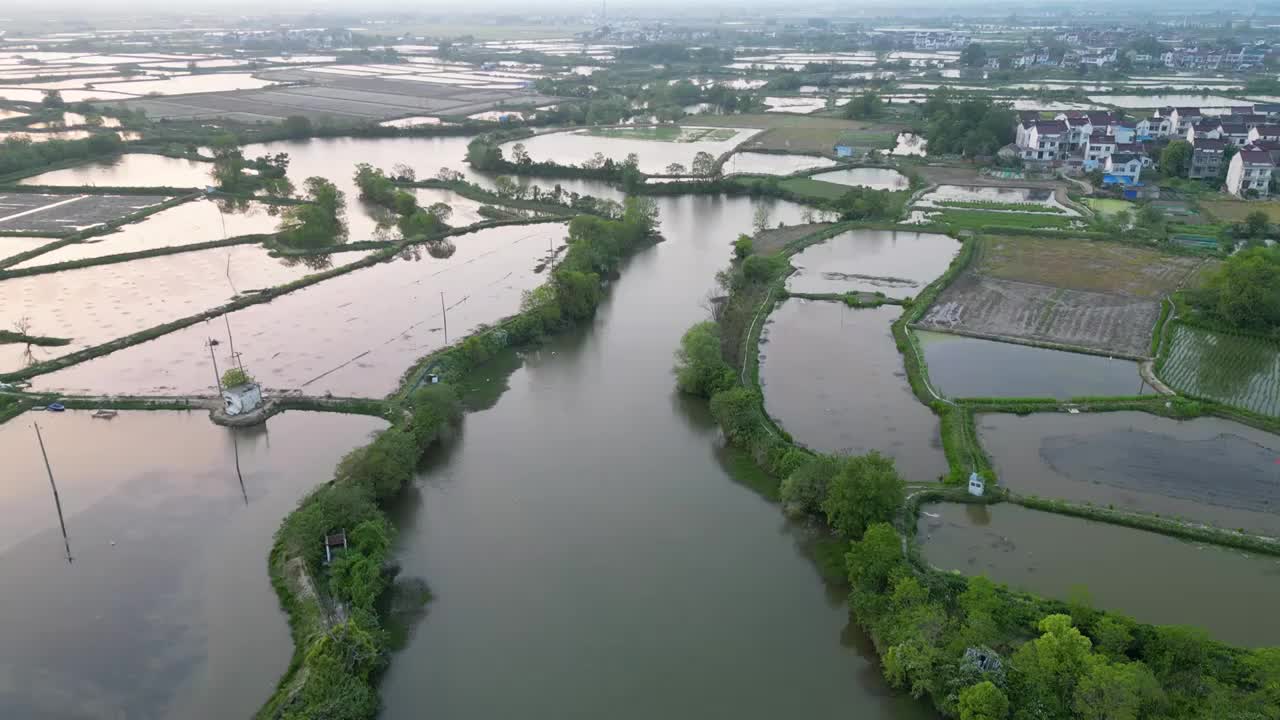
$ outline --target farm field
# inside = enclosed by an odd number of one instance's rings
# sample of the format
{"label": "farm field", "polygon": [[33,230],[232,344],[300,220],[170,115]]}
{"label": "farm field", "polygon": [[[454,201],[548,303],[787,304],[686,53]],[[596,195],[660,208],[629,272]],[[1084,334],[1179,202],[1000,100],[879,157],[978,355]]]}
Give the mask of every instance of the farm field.
{"label": "farm field", "polygon": [[1147,298],[1158,298],[1172,291],[1202,262],[1198,259],[1164,254],[1157,250],[1110,242],[1032,237],[996,236],[985,238],[975,268],[982,275],[1080,290],[1117,293]]}
{"label": "farm field", "polygon": [[921,327],[941,331],[952,331],[984,337],[1008,337],[1084,348],[1134,357],[1145,357],[1149,354],[1152,332],[1159,316],[1159,302],[1118,295],[1065,289],[1039,284],[978,277],[967,273],[956,280],[930,309],[920,323]]}
{"label": "farm field", "polygon": [[861,122],[840,118],[773,113],[769,114],[714,116],[698,117],[697,124],[725,127],[760,128],[766,130],[742,145],[741,150],[768,150],[831,154],[837,140],[846,139],[864,148],[893,148],[899,130],[896,126]]}
{"label": "farm field", "polygon": [[1106,216],[1112,216],[1122,212],[1132,212],[1135,206],[1132,202],[1121,200],[1102,198],[1087,198],[1085,201],[1089,207],[1099,214]]}
{"label": "farm field", "polygon": [[35,234],[46,233],[57,234],[73,232],[124,217],[140,210],[161,203],[169,198],[162,196],[140,195],[98,195],[15,193],[0,193],[0,230]]}
{"label": "farm field", "polygon": [[1272,223],[1280,222],[1280,201],[1248,202],[1229,200],[1200,200],[1200,207],[1219,220],[1225,222],[1243,222],[1248,214],[1255,211],[1261,211],[1267,214]]}
{"label": "farm field", "polygon": [[1159,376],[1174,389],[1192,395],[1211,399],[1267,415],[1280,417],[1280,341],[1255,337],[1214,332],[1177,323],[1174,328],[1168,352],[1159,369]]}
{"label": "farm field", "polygon": [[933,222],[948,224],[955,228],[981,231],[988,227],[1010,227],[1022,229],[1049,229],[1070,230],[1076,221],[1069,217],[1064,217],[1043,213],[1029,213],[991,212],[976,210],[962,210],[948,209],[941,212],[927,214],[926,217]]}
{"label": "farm field", "polygon": [[800,195],[827,200],[839,199],[850,191],[849,186],[814,179],[806,178],[791,178],[783,180],[779,183],[780,187],[786,190]]}
{"label": "farm field", "polygon": [[1001,236],[984,238],[972,266],[945,289],[918,325],[923,328],[981,337],[1014,339],[1076,348],[1134,358],[1148,358],[1153,330],[1160,314],[1159,300],[1200,267],[1198,259],[1164,255],[1153,250],[1115,243]]}

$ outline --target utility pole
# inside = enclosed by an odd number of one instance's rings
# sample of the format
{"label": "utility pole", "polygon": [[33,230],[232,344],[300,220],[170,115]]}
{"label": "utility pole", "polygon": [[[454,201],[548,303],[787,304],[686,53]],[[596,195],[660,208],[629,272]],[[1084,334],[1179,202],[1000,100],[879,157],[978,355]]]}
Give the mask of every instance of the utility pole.
{"label": "utility pole", "polygon": [[232,358],[236,361],[241,371],[243,372],[243,365],[240,359],[240,354],[235,351],[234,345],[234,341],[229,321],[229,314],[223,314],[224,320],[228,333],[229,345]]}
{"label": "utility pole", "polygon": [[59,495],[49,461],[46,450],[38,424],[32,423],[36,432],[39,444],[50,482],[60,523],[68,563],[72,563],[72,558]]}
{"label": "utility pole", "polygon": [[209,338],[207,344],[210,350],[211,359],[213,364],[213,368],[215,372],[215,381],[219,396],[221,396],[223,391],[221,380],[216,361],[216,356],[213,348],[218,344],[215,339]]}
{"label": "utility pole", "polygon": [[444,298],[444,293],[442,290],[440,293],[444,330],[444,344],[448,345],[447,316],[447,310]]}

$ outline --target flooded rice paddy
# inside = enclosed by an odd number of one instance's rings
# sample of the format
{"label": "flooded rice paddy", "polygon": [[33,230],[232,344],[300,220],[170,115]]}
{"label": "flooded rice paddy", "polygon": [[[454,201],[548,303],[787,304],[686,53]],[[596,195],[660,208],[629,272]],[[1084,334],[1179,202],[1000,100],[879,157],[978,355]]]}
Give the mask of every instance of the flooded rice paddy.
{"label": "flooded rice paddy", "polygon": [[1017,493],[1183,517],[1227,528],[1280,534],[1280,437],[1223,419],[1207,418],[1179,421],[1138,412],[1085,414],[984,415],[979,422],[980,441],[991,458],[1002,483]]}
{"label": "flooded rice paddy", "polygon": [[810,177],[815,180],[845,185],[865,187],[880,190],[900,191],[908,189],[910,182],[909,178],[895,170],[884,168],[853,168],[820,173]]}
{"label": "flooded rice paddy", "polygon": [[[304,494],[331,476],[338,459],[385,423],[370,417],[288,412],[256,428],[233,431],[212,425],[203,412],[123,412],[110,421],[92,419],[88,411],[56,414],[29,413],[0,426],[0,455],[5,458],[5,482],[0,494],[0,571],[8,579],[0,615],[0,716],[28,720],[71,720],[126,717],[147,720],[215,720],[250,717],[268,697],[288,665],[293,651],[288,625],[267,576],[266,557],[278,524]],[[55,507],[32,422],[39,422],[58,486],[73,562],[68,564]]]}
{"label": "flooded rice paddy", "polygon": [[[417,259],[400,259],[361,269],[259,304],[158,338],[36,379],[35,386],[95,393],[166,394],[207,394],[213,390],[213,370],[205,342],[210,336],[221,341],[220,352],[230,352],[225,322],[230,322],[235,348],[265,388],[299,390],[309,394],[383,396],[395,388],[402,374],[414,361],[445,344],[441,292],[447,312],[449,338],[456,341],[483,323],[493,323],[518,311],[522,292],[544,283],[547,275],[534,269],[543,264],[552,247],[563,245],[566,227],[562,222],[492,228],[449,238],[456,250],[450,258],[433,258],[424,246],[414,246]],[[336,254],[334,264],[354,261],[358,256]],[[219,362],[223,368],[230,359],[221,356]]]}
{"label": "flooded rice paddy", "polygon": [[[716,158],[731,150],[746,139],[761,131],[753,129],[731,129],[734,134],[727,140],[701,140],[693,142],[646,139],[650,128],[637,128],[637,136],[633,138],[614,135],[604,137],[583,130],[548,133],[521,140],[533,161],[554,161],[561,164],[580,165],[599,153],[617,162],[622,162],[630,153],[638,155],[640,171],[650,174],[665,174],[669,165],[676,163],[683,165],[687,172],[691,170],[694,157],[698,152],[707,152]],[[505,154],[510,155],[513,142],[501,146]]]}
{"label": "flooded rice paddy", "polygon": [[140,221],[123,226],[111,233],[97,236],[38,255],[14,266],[24,268],[159,248],[201,243],[249,234],[274,232],[280,219],[268,206],[259,203],[235,204],[205,199],[199,199],[172,207],[149,216]]}
{"label": "flooded rice paddy", "polygon": [[949,397],[1026,397],[1067,399],[1085,396],[1130,396],[1152,392],[1141,379],[1137,362],[938,332],[915,330],[928,367],[930,381],[936,390]]}
{"label": "flooded rice paddy", "polygon": [[933,566],[970,575],[983,575],[1014,588],[1065,601],[1083,589],[1095,607],[1128,615],[1143,623],[1202,626],[1216,640],[1248,647],[1280,645],[1280,624],[1257,621],[1269,615],[1280,590],[1280,559],[1185,541],[1157,534],[1098,522],[1037,511],[1006,503],[992,506],[947,504],[924,506],[917,526],[925,557]]}
{"label": "flooded rice paddy", "polygon": [[[921,196],[915,205],[922,207],[945,207],[944,202],[992,202],[1036,205],[1053,208],[1063,215],[1078,215],[1075,211],[1059,203],[1054,196],[1054,190],[1024,187],[939,185],[938,187]],[[990,210],[997,213],[1001,210]]]}
{"label": "flooded rice paddy", "polygon": [[761,336],[760,373],[767,412],[798,442],[819,452],[862,454],[874,449],[893,457],[906,480],[931,483],[949,469],[940,445],[939,420],[930,409],[918,401],[911,390],[889,327],[902,310],[894,306],[856,310],[838,302],[808,301],[794,297],[778,305],[768,318]]}
{"label": "flooded rice paddy", "polygon": [[212,163],[141,153],[129,153],[111,160],[88,163],[70,168],[51,171],[17,181],[23,185],[132,187],[156,187],[203,188],[212,184]]}
{"label": "flooded rice paddy", "polygon": [[801,171],[832,166],[836,164],[832,159],[816,156],[752,152],[737,152],[730,156],[723,166],[723,174],[752,174],[785,175]]}
{"label": "flooded rice paddy", "polygon": [[961,244],[946,235],[901,231],[860,230],[847,231],[818,244],[811,245],[792,257],[791,262],[798,270],[787,279],[787,291],[799,293],[881,292],[890,297],[900,298],[912,296],[943,273],[959,250]]}
{"label": "flooded rice paddy", "polygon": [[[30,322],[30,334],[71,339],[67,346],[31,348],[35,359],[50,359],[204,311],[225,303],[240,294],[280,285],[312,272],[305,266],[271,258],[259,246],[241,245],[144,259],[7,279],[0,283],[0,327],[9,328],[24,318]],[[25,346],[0,344],[0,368],[10,372],[25,366]]]}

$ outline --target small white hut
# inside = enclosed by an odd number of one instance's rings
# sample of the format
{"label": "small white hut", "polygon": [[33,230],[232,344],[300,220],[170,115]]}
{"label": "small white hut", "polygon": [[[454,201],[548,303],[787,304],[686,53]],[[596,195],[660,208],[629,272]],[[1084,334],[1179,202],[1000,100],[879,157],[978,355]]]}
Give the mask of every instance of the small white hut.
{"label": "small white hut", "polygon": [[228,416],[236,416],[251,412],[259,407],[262,403],[262,395],[260,386],[256,383],[246,383],[232,387],[225,388],[222,393],[224,402],[225,411]]}
{"label": "small white hut", "polygon": [[970,495],[976,496],[980,497],[984,495],[985,488],[985,484],[979,473],[973,472],[970,476],[968,486],[968,491]]}

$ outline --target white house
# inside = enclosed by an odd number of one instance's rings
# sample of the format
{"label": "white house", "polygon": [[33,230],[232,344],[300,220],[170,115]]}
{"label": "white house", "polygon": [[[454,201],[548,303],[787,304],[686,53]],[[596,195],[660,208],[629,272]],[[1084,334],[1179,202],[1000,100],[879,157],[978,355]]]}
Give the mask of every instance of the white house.
{"label": "white house", "polygon": [[1018,146],[1023,159],[1037,161],[1055,161],[1067,151],[1066,142],[1069,135],[1069,131],[1065,122],[1056,120],[1054,121],[1039,121],[1033,122],[1030,128],[1026,130],[1023,136],[1023,143]]}
{"label": "white house", "polygon": [[1252,143],[1260,140],[1273,141],[1280,140],[1280,125],[1258,125],[1248,130],[1248,143]]}
{"label": "white house", "polygon": [[1189,107],[1174,107],[1169,110],[1167,114],[1171,123],[1171,133],[1184,134],[1188,127],[1203,120],[1203,114],[1199,108]]}
{"label": "white house", "polygon": [[222,393],[226,415],[236,416],[251,412],[259,407],[262,403],[262,395],[260,386],[256,383],[248,383],[224,389]]}
{"label": "white house", "polygon": [[1108,157],[1115,152],[1116,142],[1115,138],[1108,135],[1103,131],[1099,130],[1089,137],[1088,142],[1084,149],[1083,158],[1083,166],[1086,171],[1094,170],[1104,165]]}
{"label": "white house", "polygon": [[1104,172],[1104,183],[1113,184],[1132,185],[1138,183],[1142,167],[1141,159],[1135,155],[1124,153],[1112,153],[1106,160]]}
{"label": "white house", "polygon": [[1141,120],[1137,123],[1136,132],[1139,138],[1154,137],[1164,137],[1169,135],[1172,130],[1172,121],[1167,117],[1163,117],[1157,115]]}
{"label": "white house", "polygon": [[1136,126],[1128,122],[1114,121],[1108,126],[1108,133],[1115,138],[1117,143],[1126,144],[1134,142],[1137,134]]}
{"label": "white house", "polygon": [[1226,143],[1222,140],[1203,138],[1195,141],[1191,164],[1188,175],[1193,179],[1216,178],[1220,171]]}
{"label": "white house", "polygon": [[1249,192],[1264,198],[1268,193],[1273,166],[1270,153],[1264,150],[1249,147],[1240,150],[1232,159],[1229,165],[1226,180],[1227,189],[1232,195],[1241,196]]}

